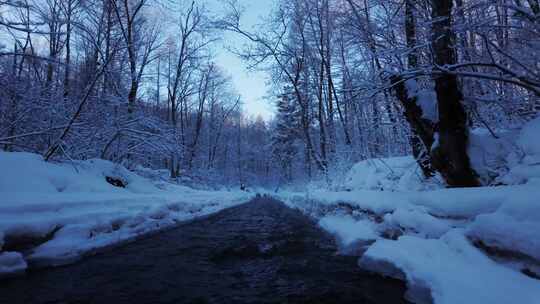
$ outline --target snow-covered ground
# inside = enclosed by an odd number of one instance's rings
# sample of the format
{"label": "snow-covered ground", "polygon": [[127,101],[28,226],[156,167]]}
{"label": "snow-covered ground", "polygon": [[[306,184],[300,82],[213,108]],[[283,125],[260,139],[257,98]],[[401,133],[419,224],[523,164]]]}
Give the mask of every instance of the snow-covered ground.
{"label": "snow-covered ground", "polygon": [[319,189],[311,189],[304,193],[291,193],[283,192],[277,195],[288,204],[318,219],[320,226],[336,236],[342,253],[359,255],[359,266],[384,275],[406,280],[409,288],[407,295],[414,303],[459,304],[496,303],[540,303],[540,144],[540,117],[528,124],[519,132],[496,139],[485,138],[490,134],[481,130],[472,133],[470,153],[474,167],[485,181],[490,179],[501,186],[461,189],[444,189],[438,177],[428,182],[422,179],[420,171],[412,157],[367,160],[357,164],[350,170],[340,191]]}
{"label": "snow-covered ground", "polygon": [[[342,254],[359,255],[359,267],[408,282],[408,299],[416,303],[505,303],[540,304],[540,140],[540,118],[536,118],[520,130],[511,131],[494,138],[485,130],[472,131],[470,150],[472,164],[484,182],[489,182],[495,186],[463,189],[445,189],[440,178],[436,177],[426,181],[412,157],[365,160],[355,165],[347,174],[342,185],[332,185],[331,190],[307,186],[306,192],[280,192],[277,196],[291,206],[318,219],[320,226],[336,236]],[[94,250],[133,239],[150,232],[170,227],[181,221],[208,214],[249,200],[251,194],[239,191],[202,191],[169,183],[160,178],[152,179],[153,172],[139,168],[146,178],[120,166],[103,160],[46,163],[36,154],[0,152],[0,276],[24,272],[28,266],[55,265],[69,263]],[[111,180],[123,182],[126,187],[116,187],[110,184]]]}
{"label": "snow-covered ground", "polygon": [[[56,265],[68,263],[78,259],[83,255],[97,249],[133,239],[144,234],[172,226],[181,221],[208,214],[236,204],[247,202],[253,194],[239,191],[201,191],[160,181],[144,178],[118,165],[102,160],[94,160],[59,163],[47,163],[38,155],[26,153],[14,153],[0,152],[0,276],[11,275],[15,273],[24,272],[28,265]],[[105,180],[107,176],[126,183],[125,188],[113,186]]]}

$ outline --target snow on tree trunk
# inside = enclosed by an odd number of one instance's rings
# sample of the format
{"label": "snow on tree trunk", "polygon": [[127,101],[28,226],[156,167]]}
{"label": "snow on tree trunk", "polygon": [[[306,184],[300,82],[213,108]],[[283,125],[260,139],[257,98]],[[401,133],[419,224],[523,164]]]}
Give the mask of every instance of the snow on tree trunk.
{"label": "snow on tree trunk", "polygon": [[406,82],[399,76],[391,76],[391,82],[396,94],[396,96],[400,101],[404,109],[404,114],[410,126],[412,134],[411,137],[411,143],[413,154],[419,165],[425,177],[430,177],[434,175],[434,170],[431,164],[430,154],[429,151],[434,142],[434,133],[435,121],[426,118],[424,111],[418,102],[418,97],[412,90],[413,83],[416,87],[416,80],[409,80]]}
{"label": "snow on tree trunk", "polygon": [[[434,141],[434,130],[436,119],[430,120],[426,116],[434,116],[423,109],[418,99],[418,85],[416,80],[412,79],[405,81],[400,75],[395,75],[390,77],[391,84],[395,91],[396,97],[400,102],[404,109],[404,115],[410,126],[411,132],[410,141],[413,155],[426,178],[433,176],[435,171],[432,167],[429,151]],[[409,50],[407,58],[409,69],[417,69],[419,60],[416,48],[416,19],[413,10],[413,3],[409,0],[405,1],[405,31],[407,46]],[[435,100],[431,100],[431,104],[436,104]]]}

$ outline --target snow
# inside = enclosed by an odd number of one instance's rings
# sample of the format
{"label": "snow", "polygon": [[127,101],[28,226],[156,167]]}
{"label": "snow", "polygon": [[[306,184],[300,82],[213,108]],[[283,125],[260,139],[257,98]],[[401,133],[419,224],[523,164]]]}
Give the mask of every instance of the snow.
{"label": "snow", "polygon": [[[359,256],[359,267],[408,281],[408,299],[418,303],[539,303],[540,295],[540,221],[540,147],[537,140],[540,129],[540,117],[531,121],[520,131],[499,132],[496,139],[485,129],[476,129],[471,132],[469,151],[472,165],[484,181],[496,181],[506,184],[498,187],[458,188],[445,189],[438,176],[426,181],[412,156],[364,160],[354,165],[345,176],[343,184],[329,190],[311,185],[303,192],[281,192],[275,195],[288,205],[316,218],[320,227],[337,237],[340,253]],[[29,265],[57,265],[71,262],[94,250],[134,239],[147,233],[172,226],[181,221],[213,212],[249,200],[249,194],[242,192],[218,191],[202,191],[142,177],[120,166],[101,160],[93,160],[54,164],[43,162],[40,156],[26,153],[0,153],[0,165],[4,174],[0,176],[0,274],[21,272]],[[41,241],[28,251],[10,253],[11,241],[20,237],[29,237]],[[126,188],[113,187],[104,180],[106,175],[126,182]],[[147,177],[164,175],[144,168],[138,168]]]}
{"label": "snow", "polygon": [[486,130],[477,129],[472,132],[470,151],[473,165],[485,180],[507,181],[506,186],[444,189],[440,184],[410,174],[419,170],[413,158],[407,157],[368,160],[357,163],[348,173],[341,191],[308,188],[306,193],[282,193],[277,196],[288,204],[318,219],[321,227],[335,236],[342,247],[362,240],[363,250],[355,252],[359,259],[359,266],[369,270],[407,281],[408,287],[407,297],[415,303],[445,304],[450,303],[540,303],[540,202],[540,148],[537,137],[540,132],[540,118],[536,118],[520,131],[499,132],[497,139]]}
{"label": "snow", "polygon": [[540,141],[538,140],[538,136],[540,133],[540,116],[539,116],[528,123],[527,123],[521,131],[519,137],[517,141],[520,146],[522,147],[525,154],[530,155],[540,155]]}
{"label": "snow", "polygon": [[434,141],[430,149],[431,152],[435,151],[440,145],[440,136],[438,132],[434,132],[434,133],[433,137]]}
{"label": "snow", "polygon": [[513,194],[509,199],[507,204],[505,204],[492,213],[488,213],[478,216],[475,221],[468,229],[467,234],[470,238],[480,240],[485,244],[489,246],[504,250],[516,252],[526,255],[540,261],[540,205],[537,200],[539,192],[532,189],[529,189]]}
{"label": "snow", "polygon": [[25,271],[27,267],[27,265],[21,254],[16,252],[0,252],[0,278],[7,276],[17,275]]}
{"label": "snow", "polygon": [[420,234],[423,238],[436,238],[441,236],[447,232],[452,228],[450,223],[447,221],[438,219],[427,213],[425,209],[411,206],[407,208],[401,208],[392,213],[386,214],[384,217],[384,225],[386,229],[393,228],[400,228],[411,232]]}
{"label": "snow", "polygon": [[430,181],[425,181],[422,175],[422,172],[414,158],[411,156],[403,157],[370,159],[359,162],[353,166],[346,175],[344,186],[345,190],[362,190],[418,190],[431,189],[439,187],[436,180]]}
{"label": "snow", "polygon": [[442,189],[413,194],[409,196],[411,203],[425,207],[427,212],[435,216],[451,218],[472,218],[480,214],[492,212],[498,208],[507,200],[509,195],[516,193],[522,190],[529,189],[530,187],[517,186],[510,188],[491,187],[481,188],[470,188]]}
{"label": "snow", "polygon": [[[277,196],[290,206],[302,209],[306,211],[315,208],[328,208],[343,203],[349,204],[356,208],[364,210],[368,210],[377,214],[383,214],[394,211],[396,207],[396,203],[402,201],[403,194],[398,192],[375,191],[363,190],[336,192],[319,189],[319,190],[303,193],[283,193]],[[315,209],[313,212],[317,212]]]}
{"label": "snow", "polygon": [[[540,188],[535,182],[521,185],[461,189],[457,188],[426,191],[387,191],[357,190],[348,192],[312,191],[306,194],[294,193],[284,193],[280,196],[287,204],[319,219],[319,226],[335,235],[342,247],[359,241],[372,240],[363,243],[365,253],[360,260],[361,267],[387,275],[406,278],[409,288],[408,296],[414,298],[417,304],[433,297],[434,303],[534,303],[540,298],[540,282],[523,274],[521,270],[526,269],[538,276],[540,260],[540,206],[537,199],[540,195]],[[478,240],[487,247],[503,250],[510,255],[506,257],[492,256],[474,246]]]}
{"label": "snow", "polygon": [[123,167],[107,161],[96,159],[60,164],[43,162],[40,155],[28,153],[16,153],[0,152],[0,165],[3,169],[3,174],[0,180],[0,193],[78,193],[82,192],[115,193],[123,193],[125,190],[113,187],[105,181],[105,176],[120,179],[127,183],[126,190],[131,193],[151,193],[158,190],[155,186],[137,175],[130,172]]}
{"label": "snow", "polygon": [[[379,267],[381,262],[388,262],[396,266],[405,273],[409,287],[414,286],[413,290],[419,287],[428,287],[435,304],[451,304],[458,303],[462,304],[493,303],[537,303],[540,298],[540,282],[504,266],[498,264],[486,256],[478,249],[472,246],[460,230],[452,230],[439,239],[425,239],[413,236],[403,236],[396,241],[386,240],[380,240],[370,247],[359,262],[361,266],[368,269]],[[420,296],[412,292],[408,295],[413,301]]]}
{"label": "snow", "polygon": [[506,167],[507,159],[515,147],[514,141],[517,135],[515,131],[511,131],[497,132],[496,137],[488,130],[484,128],[477,128],[472,130],[469,135],[469,143],[468,152],[472,167],[479,176],[481,180],[484,184],[488,184],[499,176],[506,173],[507,169]]}
{"label": "snow", "polygon": [[[0,251],[9,249],[8,238],[12,244],[22,238],[35,240],[34,247],[19,253],[30,266],[59,265],[75,261],[85,254],[89,253],[101,248],[132,240],[147,233],[171,227],[179,222],[215,212],[227,207],[246,202],[251,198],[251,194],[239,191],[201,191],[182,186],[146,179],[120,166],[104,160],[93,160],[62,163],[49,163],[42,160],[41,156],[28,153],[14,153],[0,152],[0,167],[2,171],[0,178]],[[105,180],[105,176],[116,178],[127,184],[125,188],[114,187]],[[0,260],[0,273],[19,269],[8,267]]]}
{"label": "snow", "polygon": [[509,163],[510,169],[508,173],[500,178],[503,183],[510,184],[521,184],[536,180],[537,182],[540,181],[540,144],[538,138],[538,134],[540,134],[540,116],[527,123],[517,136],[517,139],[515,144],[519,150],[509,154],[507,157],[507,162]]}
{"label": "snow", "polygon": [[368,241],[377,239],[378,237],[374,230],[375,226],[373,223],[367,220],[356,220],[350,216],[329,215],[320,219],[319,224],[322,228],[335,235],[338,239],[341,246],[346,247],[357,241]]}
{"label": "snow", "polygon": [[414,79],[410,79],[405,82],[408,94],[408,97],[411,99],[416,98],[416,102],[418,106],[422,109],[422,118],[429,120],[435,123],[439,121],[438,112],[438,106],[436,94],[433,89],[420,88],[416,80]]}

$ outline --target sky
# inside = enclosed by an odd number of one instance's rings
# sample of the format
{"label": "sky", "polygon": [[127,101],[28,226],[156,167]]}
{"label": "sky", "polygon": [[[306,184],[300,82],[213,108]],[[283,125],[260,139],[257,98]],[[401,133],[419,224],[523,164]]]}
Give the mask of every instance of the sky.
{"label": "sky", "polygon": [[[272,119],[274,111],[274,105],[272,101],[264,98],[268,95],[267,77],[266,73],[258,71],[248,71],[245,64],[235,55],[229,52],[224,46],[224,44],[238,47],[246,42],[240,35],[232,33],[225,33],[223,38],[223,43],[216,46],[215,51],[217,56],[216,61],[231,77],[235,88],[242,97],[244,111],[249,115],[254,117],[261,116],[266,120]],[[267,16],[270,12],[275,0],[237,0],[239,5],[246,8],[241,20],[241,27],[252,30],[251,29],[260,23],[260,16]],[[223,13],[223,4],[218,0],[206,0],[208,7],[213,13],[218,14]]]}
{"label": "sky", "polygon": [[[242,99],[244,103],[244,109],[247,114],[253,116],[262,116],[265,120],[269,120],[273,116],[274,110],[273,102],[264,98],[268,93],[267,76],[264,72],[256,71],[248,71],[245,65],[240,58],[230,52],[221,45],[216,49],[217,55],[217,64],[221,66],[232,78],[236,90],[242,95]],[[268,15],[273,4],[273,0],[238,0],[239,4],[245,7],[245,11],[241,21],[241,27],[249,29],[260,23],[260,17]],[[226,33],[223,40],[225,44],[236,46],[240,46],[245,43],[244,39],[238,35],[233,33]],[[214,0],[210,2],[213,10],[219,12],[222,6],[218,1]]]}

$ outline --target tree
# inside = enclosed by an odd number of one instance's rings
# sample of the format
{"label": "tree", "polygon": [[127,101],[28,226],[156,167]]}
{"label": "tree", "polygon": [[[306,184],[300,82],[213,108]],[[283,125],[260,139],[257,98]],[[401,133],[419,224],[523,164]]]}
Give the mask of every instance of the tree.
{"label": "tree", "polygon": [[298,120],[297,118],[298,114],[296,108],[289,98],[287,90],[281,96],[277,103],[277,112],[275,120],[275,125],[272,137],[272,152],[273,156],[279,163],[281,171],[280,176],[288,183],[292,181],[293,177],[292,169],[294,160],[298,154],[298,150],[296,146],[296,141],[298,137]]}
{"label": "tree", "polygon": [[[437,141],[431,150],[433,165],[444,177],[448,185],[458,187],[479,186],[477,175],[472,168],[467,150],[469,133],[466,114],[463,104],[463,96],[456,75],[444,73],[434,77],[436,95],[438,107],[439,120],[435,137]],[[434,63],[438,66],[447,66],[456,64],[457,60],[454,48],[455,36],[452,27],[452,0],[434,0],[432,4],[433,31],[432,42],[434,53]]]}
{"label": "tree", "polygon": [[120,27],[121,31],[127,51],[129,67],[130,83],[130,89],[127,97],[128,105],[127,109],[129,114],[133,113],[142,76],[146,67],[153,59],[151,56],[156,49],[157,33],[156,29],[151,26],[143,27],[144,19],[141,14],[143,7],[147,4],[147,0],[130,1],[130,0],[115,1],[111,0],[118,23]]}
{"label": "tree", "polygon": [[[177,143],[177,148],[172,151],[170,162],[170,170],[172,179],[178,177],[180,168],[179,155],[179,149],[186,145],[185,140],[185,115],[187,100],[196,93],[196,87],[194,77],[194,72],[202,59],[204,50],[212,40],[207,37],[210,29],[206,22],[205,17],[201,9],[192,2],[190,6],[184,11],[180,13],[179,28],[179,39],[178,52],[176,55],[176,64],[172,67],[173,71],[168,75],[173,78],[168,85],[168,102],[170,106],[170,117],[175,139]],[[179,135],[177,133],[179,127],[180,131],[181,140],[178,140]],[[180,126],[178,126],[178,115],[180,115]],[[190,155],[190,166],[192,160]]]}
{"label": "tree", "polygon": [[[411,131],[410,141],[412,149],[413,155],[426,178],[432,177],[436,171],[432,167],[432,162],[430,156],[430,151],[434,142],[434,130],[436,122],[425,118],[423,110],[419,105],[417,92],[419,83],[416,79],[404,79],[400,74],[395,74],[390,77],[391,84],[396,92],[396,96],[404,110],[404,114],[410,127]],[[417,49],[416,24],[416,20],[413,0],[405,0],[405,8],[404,21],[406,43],[409,50],[407,58],[408,64],[408,69],[413,71],[419,68],[419,58]]]}

